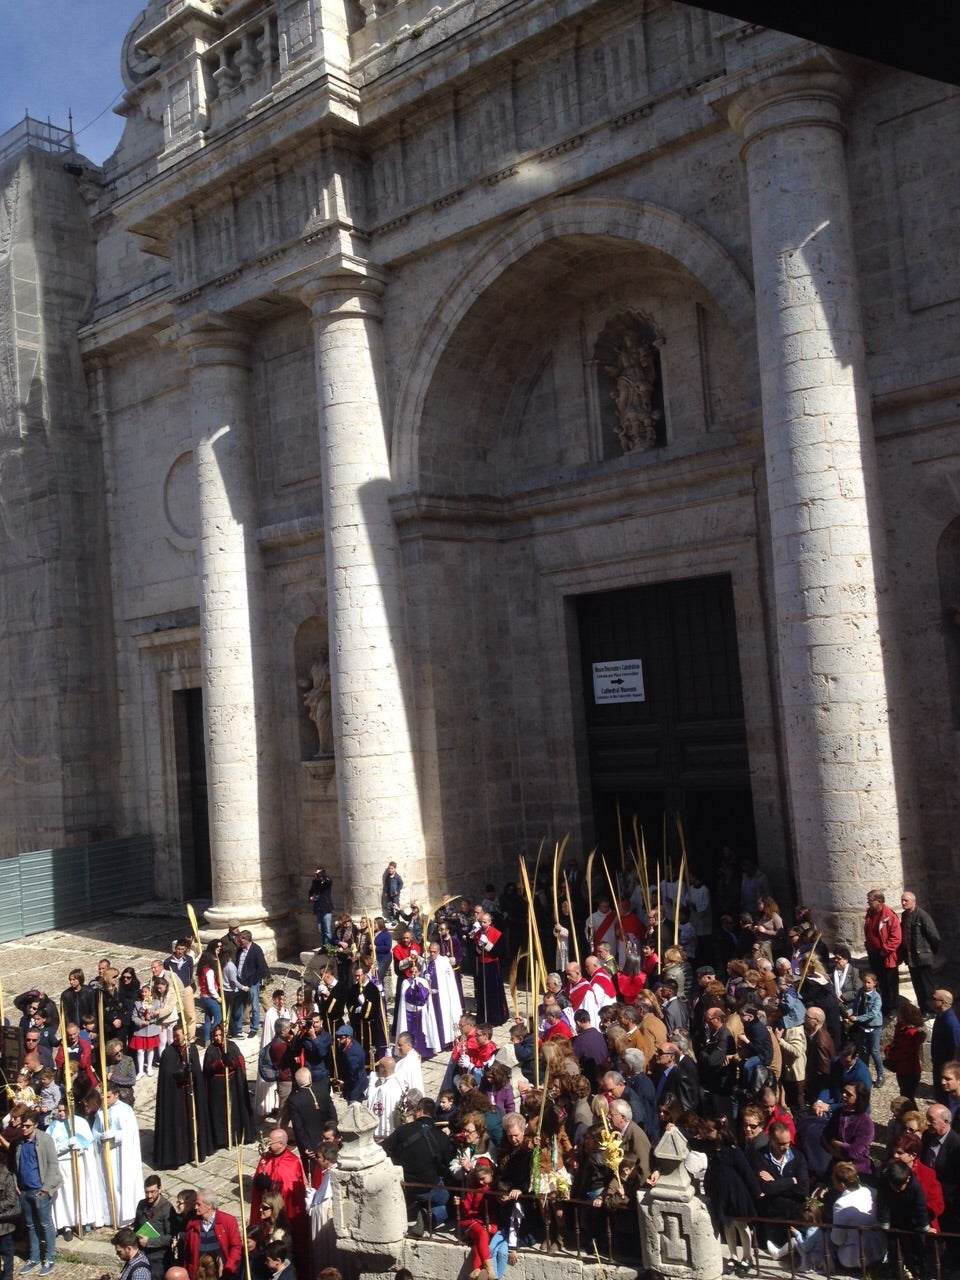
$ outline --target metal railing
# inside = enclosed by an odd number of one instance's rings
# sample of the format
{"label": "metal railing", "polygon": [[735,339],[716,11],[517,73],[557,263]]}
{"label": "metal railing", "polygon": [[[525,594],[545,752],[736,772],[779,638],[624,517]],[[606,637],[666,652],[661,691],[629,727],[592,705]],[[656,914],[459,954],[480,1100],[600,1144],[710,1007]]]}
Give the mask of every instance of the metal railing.
{"label": "metal railing", "polygon": [[26,114],[22,120],[0,135],[0,163],[23,150],[32,147],[52,153],[69,153],[75,151],[75,143],[72,126],[65,129],[52,124],[48,119],[45,123]]}
{"label": "metal railing", "polygon": [[[617,1253],[615,1249],[616,1217],[625,1210],[620,1206],[595,1206],[594,1201],[567,1197],[562,1198],[551,1192],[545,1194],[523,1193],[514,1198],[534,1209],[537,1216],[524,1218],[527,1225],[534,1223],[543,1239],[535,1245],[509,1246],[518,1250],[558,1251],[581,1258],[593,1258],[611,1263],[622,1261],[634,1265],[640,1260],[638,1236],[636,1253]],[[435,1222],[432,1206],[428,1202],[420,1207],[426,1218],[426,1235],[449,1239],[455,1234],[460,1244],[460,1196],[472,1189],[464,1186],[428,1184],[402,1181],[404,1191],[446,1191],[449,1195],[447,1218],[441,1223]],[[484,1192],[484,1222],[488,1226],[496,1222],[507,1201],[502,1191],[492,1190]],[[592,1247],[585,1246],[581,1210],[588,1211],[602,1227],[602,1249],[598,1246],[596,1233],[592,1234]],[[558,1211],[565,1211],[569,1206],[574,1212],[563,1214],[562,1225],[557,1222]],[[636,1207],[632,1200],[624,1208]]]}
{"label": "metal railing", "polygon": [[[534,1220],[544,1239],[535,1245],[510,1246],[519,1252],[538,1250],[552,1251],[552,1246],[579,1259],[587,1257],[614,1264],[636,1265],[640,1260],[639,1235],[636,1254],[616,1250],[616,1219],[625,1207],[604,1205],[598,1208],[592,1200],[523,1193],[517,1198],[536,1207],[538,1217]],[[945,1280],[955,1272],[944,1270],[944,1253],[951,1240],[960,1253],[960,1234],[940,1231],[910,1232],[876,1226],[843,1225],[842,1230],[858,1232],[859,1274],[863,1280],[876,1280],[882,1270],[897,1280],[908,1280],[916,1274],[909,1261],[922,1250],[924,1265],[922,1274],[937,1280]],[[402,1181],[405,1192],[445,1190],[448,1194],[447,1218],[441,1223],[436,1221],[429,1201],[418,1207],[425,1217],[425,1235],[461,1244],[459,1199],[466,1187]],[[793,1280],[809,1270],[827,1278],[852,1276],[852,1269],[840,1266],[830,1236],[834,1224],[827,1222],[820,1227],[823,1265],[810,1268],[805,1264],[798,1267],[798,1253],[790,1247],[782,1260]],[[751,1228],[754,1273],[759,1276],[764,1258],[758,1243],[758,1228],[783,1227],[790,1233],[809,1225],[790,1219],[757,1216],[735,1220]],[[484,1192],[484,1220],[487,1226],[496,1222],[504,1205],[504,1192],[493,1190]],[[589,1210],[602,1225],[603,1249],[598,1248],[596,1233],[592,1233],[593,1247],[585,1247],[581,1210]],[[865,1246],[865,1237],[881,1235],[888,1239],[885,1261],[870,1261],[871,1253]],[[554,1220],[555,1210],[569,1207],[574,1211],[565,1215],[560,1233]],[[625,1208],[637,1207],[633,1200]]]}
{"label": "metal railing", "polygon": [[[875,1280],[881,1271],[902,1280],[908,1280],[917,1273],[907,1264],[914,1255],[923,1259],[922,1275],[941,1280],[945,1275],[943,1265],[945,1249],[952,1240],[960,1251],[960,1234],[940,1231],[913,1232],[877,1225],[862,1226],[844,1223],[836,1229],[858,1233],[859,1275],[865,1280]],[[850,1277],[854,1272],[853,1268],[842,1266],[836,1258],[837,1251],[831,1240],[834,1223],[808,1224],[791,1219],[758,1216],[734,1220],[751,1228],[755,1272],[759,1275],[762,1256],[758,1242],[758,1227],[764,1230],[772,1226],[786,1227],[789,1243],[793,1233],[816,1227],[820,1233],[817,1244],[822,1253],[823,1265],[809,1266],[806,1261],[797,1267],[799,1250],[789,1247],[781,1260],[793,1278],[811,1271],[830,1280],[834,1277]],[[865,1244],[866,1237],[882,1237],[887,1239],[886,1256],[881,1261],[872,1260]]]}

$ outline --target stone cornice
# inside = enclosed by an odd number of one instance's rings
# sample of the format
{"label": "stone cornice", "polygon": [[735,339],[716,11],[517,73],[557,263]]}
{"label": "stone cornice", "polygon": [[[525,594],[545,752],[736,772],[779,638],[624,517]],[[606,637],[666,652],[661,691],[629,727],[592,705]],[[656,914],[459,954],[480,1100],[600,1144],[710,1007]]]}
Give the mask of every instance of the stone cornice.
{"label": "stone cornice", "polygon": [[[700,85],[699,92],[704,101],[739,130],[752,105],[759,102],[776,90],[776,84],[788,84],[798,87],[806,83],[812,91],[829,79],[834,93],[843,97],[849,84],[848,60],[834,50],[785,35],[767,44],[765,51],[759,57],[752,48],[749,56],[728,58],[725,73]],[[749,27],[745,35],[750,36],[756,30],[766,36],[779,34]],[[726,35],[742,35],[740,28]]]}
{"label": "stone cornice", "polygon": [[492,538],[526,537],[532,525],[563,523],[568,518],[582,524],[585,509],[608,509],[610,519],[620,519],[636,512],[638,496],[661,511],[676,503],[685,510],[698,503],[694,490],[701,489],[699,501],[711,503],[753,493],[751,461],[759,460],[759,437],[737,441],[725,434],[717,437],[711,448],[670,458],[657,454],[630,454],[612,462],[590,464],[571,474],[516,494],[503,496],[487,494],[450,495],[416,491],[394,494],[389,503],[402,540],[425,535],[432,528],[435,536],[448,537],[458,529],[480,537],[485,527]]}
{"label": "stone cornice", "polygon": [[181,216],[207,199],[215,200],[229,184],[256,183],[268,161],[297,151],[308,139],[315,143],[322,132],[341,133],[348,139],[356,135],[358,102],[355,90],[337,77],[318,73],[316,78],[285,94],[283,83],[276,85],[255,115],[243,118],[208,141],[198,137],[197,145],[184,150],[175,162],[127,193],[118,195],[110,206],[112,214],[136,234],[149,237],[166,234]]}

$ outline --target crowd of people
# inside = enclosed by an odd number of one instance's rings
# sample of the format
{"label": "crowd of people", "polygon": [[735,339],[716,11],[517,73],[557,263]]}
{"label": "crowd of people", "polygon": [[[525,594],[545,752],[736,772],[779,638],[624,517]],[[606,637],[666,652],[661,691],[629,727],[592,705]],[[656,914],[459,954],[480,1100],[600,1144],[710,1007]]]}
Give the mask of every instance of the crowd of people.
{"label": "crowd of people", "polygon": [[[471,1248],[472,1275],[501,1276],[519,1247],[638,1256],[636,1193],[658,1181],[657,1142],[671,1128],[684,1136],[688,1166],[728,1247],[727,1271],[745,1274],[757,1246],[806,1270],[828,1259],[857,1271],[891,1254],[917,1278],[958,1261],[955,1241],[935,1254],[925,1237],[960,1232],[960,1029],[950,990],[935,988],[932,965],[941,941],[932,919],[905,890],[898,916],[877,889],[867,896],[863,940],[867,969],[842,944],[830,948],[804,908],[786,922],[755,863],[738,865],[726,854],[713,892],[696,877],[661,881],[652,894],[632,876],[606,877],[607,896],[572,862],[554,901],[548,881],[535,885],[532,924],[556,969],[542,976],[535,1013],[522,1019],[516,998],[506,1044],[496,1045],[508,1018],[502,980],[528,936],[529,913],[516,885],[448,905],[425,921],[414,907],[392,913],[399,936],[390,951],[396,984],[394,1027],[412,981],[425,982],[427,999],[440,1000],[438,968],[475,974],[476,1010],[462,1013],[452,1039],[439,1014],[431,1023],[439,1032],[376,1060],[367,1096],[384,1148],[403,1169],[412,1233],[458,1231]],[[443,1085],[433,1098],[421,1094],[409,1063],[450,1048]],[[871,1095],[889,1074],[897,1079],[888,1119],[872,1110]],[[386,905],[389,868],[384,877],[384,914],[370,929],[370,955],[392,920]],[[922,1092],[922,1047],[929,1038],[934,1073]],[[915,1001],[898,992],[899,965],[910,970]],[[499,969],[499,992],[484,980],[488,964]]]}
{"label": "crowd of people", "polygon": [[[637,1196],[662,1175],[655,1149],[664,1132],[681,1137],[685,1164],[727,1246],[727,1271],[744,1275],[756,1246],[814,1268],[828,1258],[853,1267],[890,1253],[887,1231],[919,1280],[951,1253],[933,1256],[929,1236],[960,1231],[960,1029],[951,993],[931,980],[940,939],[931,918],[906,891],[899,916],[872,890],[864,921],[865,970],[842,944],[829,948],[804,909],[785,922],[759,868],[725,853],[711,889],[694,874],[649,887],[623,871],[593,877],[571,860],[551,887],[549,873],[535,878],[530,903],[515,883],[424,911],[402,903],[403,880],[393,862],[384,871],[379,918],[334,912],[332,880],[320,866],[308,891],[321,942],[293,999],[274,986],[264,954],[238,920],[202,950],[185,937],[152,963],[149,982],[103,958],[90,982],[75,968],[58,1000],[34,989],[16,997],[23,1052],[0,1137],[8,1157],[0,1188],[1,1280],[12,1278],[12,1236],[3,1215],[8,1192],[27,1224],[27,1268],[50,1273],[57,1237],[110,1224],[126,1280],[183,1270],[169,1280],[238,1280],[249,1260],[253,1280],[311,1278],[335,1260],[329,1191],[341,1144],[335,1099],[365,1105],[376,1119],[376,1138],[402,1171],[411,1235],[439,1232],[470,1250],[471,1277],[500,1277],[522,1247],[639,1259]],[[142,1182],[140,1135],[132,1105],[140,1079],[157,1074],[151,1164],[158,1170],[198,1166],[214,1151],[265,1137],[244,1224],[221,1209],[216,1187],[165,1199],[158,1174]],[[897,1077],[889,1118],[878,1116],[872,1090]],[[422,1065],[437,1057],[445,1069],[439,1089],[426,1091]],[[241,1044],[246,1010],[257,1065],[251,1082]],[[895,978],[901,962],[909,968],[917,1001],[900,996]],[[928,1038],[934,1076],[923,1089],[922,1048]]]}

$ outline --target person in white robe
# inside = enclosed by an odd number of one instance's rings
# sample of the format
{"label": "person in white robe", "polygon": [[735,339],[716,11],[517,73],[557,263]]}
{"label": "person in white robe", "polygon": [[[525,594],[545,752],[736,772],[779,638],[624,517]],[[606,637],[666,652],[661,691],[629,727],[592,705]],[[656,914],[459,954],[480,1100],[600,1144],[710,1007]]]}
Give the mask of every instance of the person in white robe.
{"label": "person in white robe", "polygon": [[312,1198],[309,1202],[312,1274],[316,1277],[323,1268],[334,1265],[339,1261],[333,1219],[333,1208],[331,1174],[336,1165],[336,1149],[330,1143],[321,1148],[314,1163],[315,1177],[319,1174],[319,1181],[313,1190]]}
{"label": "person in white robe", "polygon": [[[120,1100],[114,1088],[108,1084],[106,1093],[108,1106],[108,1125],[105,1133],[102,1109],[98,1110],[92,1129],[94,1141],[99,1143],[103,1165],[110,1159],[113,1173],[113,1192],[116,1202],[116,1226],[126,1226],[133,1222],[138,1204],[143,1195],[143,1174],[139,1128],[133,1108]],[[110,1202],[110,1184],[104,1166],[103,1175],[104,1199],[104,1221],[113,1224]]]}
{"label": "person in white robe", "polygon": [[79,1223],[87,1228],[104,1226],[103,1208],[104,1202],[101,1169],[98,1148],[87,1120],[80,1116],[74,1116],[72,1135],[66,1115],[66,1104],[60,1103],[57,1110],[57,1117],[48,1125],[47,1133],[55,1142],[63,1182],[54,1201],[54,1222],[57,1230],[68,1231],[74,1230],[78,1222],[71,1150],[76,1151],[80,1190],[80,1206]]}
{"label": "person in white robe", "polygon": [[459,1032],[458,1025],[463,1012],[462,1000],[452,965],[448,958],[441,954],[438,941],[429,943],[427,962],[424,969],[424,975],[430,986],[443,1050],[449,1049]]}
{"label": "person in white robe", "polygon": [[385,1056],[378,1060],[370,1076],[365,1102],[368,1109],[377,1119],[377,1126],[374,1132],[375,1138],[383,1140],[393,1132],[398,1123],[398,1108],[403,1096],[404,1086],[396,1073],[396,1059]]}
{"label": "person in white robe", "polygon": [[[282,989],[278,988],[272,993],[271,1005],[266,1011],[262,1023],[259,1050],[271,1043],[275,1035],[275,1025],[279,1018],[291,1019],[291,1015],[285,1004],[285,997]],[[254,1093],[254,1115],[260,1119],[279,1109],[276,1081],[267,1081],[262,1079],[258,1069],[256,1075],[256,1081]]]}
{"label": "person in white robe", "polygon": [[417,1090],[421,1096],[425,1093],[421,1057],[413,1045],[412,1036],[408,1033],[401,1033],[397,1040],[395,1061],[396,1061],[395,1077],[400,1083],[402,1091]]}
{"label": "person in white robe", "polygon": [[421,974],[419,958],[414,955],[409,958],[407,975],[400,984],[397,997],[396,1024],[397,1037],[408,1031],[413,1037],[414,1045],[423,1059],[428,1060],[441,1050],[440,1031],[437,1023],[429,984]]}

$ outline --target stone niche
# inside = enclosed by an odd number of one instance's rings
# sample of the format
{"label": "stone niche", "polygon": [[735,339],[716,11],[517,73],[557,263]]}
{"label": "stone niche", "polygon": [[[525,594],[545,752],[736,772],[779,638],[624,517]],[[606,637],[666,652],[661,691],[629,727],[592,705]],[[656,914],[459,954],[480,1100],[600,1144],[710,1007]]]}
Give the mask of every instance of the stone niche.
{"label": "stone niche", "polygon": [[596,342],[593,355],[597,379],[605,458],[635,451],[647,451],[667,443],[660,350],[663,339],[653,322],[641,312],[621,311],[607,321]]}
{"label": "stone niche", "polygon": [[296,676],[296,690],[299,706],[298,717],[300,756],[302,762],[332,762],[334,753],[328,634],[325,620],[318,617],[311,617],[303,622],[297,630],[294,643],[294,661]]}

